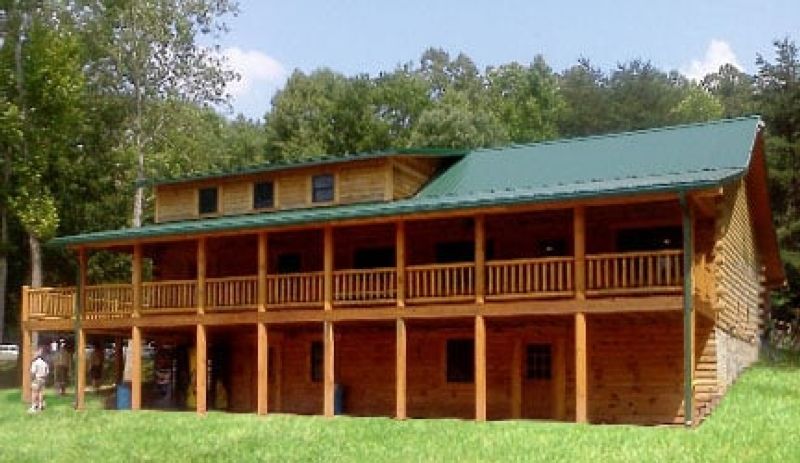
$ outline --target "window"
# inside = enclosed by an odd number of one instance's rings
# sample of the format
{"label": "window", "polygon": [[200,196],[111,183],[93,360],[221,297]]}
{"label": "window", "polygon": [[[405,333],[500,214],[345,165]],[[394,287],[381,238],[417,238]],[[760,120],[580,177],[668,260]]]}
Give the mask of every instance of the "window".
{"label": "window", "polygon": [[218,187],[209,187],[199,189],[199,214],[212,214],[218,211]]}
{"label": "window", "polygon": [[297,273],[301,271],[302,266],[301,255],[298,253],[285,253],[278,255],[277,268],[277,273],[280,274]]}
{"label": "window", "polygon": [[471,241],[461,241],[457,242],[443,242],[437,243],[435,247],[436,263],[446,263],[467,262],[475,260],[474,259],[475,244]]}
{"label": "window", "polygon": [[567,245],[565,240],[561,239],[546,239],[538,242],[538,257],[564,256],[567,255]]}
{"label": "window", "polygon": [[274,187],[272,182],[259,182],[254,184],[253,193],[253,209],[259,209],[272,208],[274,205]]}
{"label": "window", "polygon": [[326,202],[333,201],[334,197],[334,179],[332,174],[324,174],[320,175],[312,176],[312,202]]}
{"label": "window", "polygon": [[390,246],[391,247],[360,248],[355,251],[354,256],[354,268],[359,269],[366,269],[392,267],[395,267],[395,248]]}
{"label": "window", "polygon": [[533,380],[550,380],[552,371],[552,353],[550,344],[528,344],[526,348],[526,379]]}
{"label": "window", "polygon": [[655,228],[636,228],[619,230],[617,234],[617,250],[622,252],[637,251],[645,251],[667,249],[679,249],[683,247],[682,231],[682,227],[657,227]]}
{"label": "window", "polygon": [[454,383],[465,383],[474,381],[474,340],[470,339],[449,339],[446,345],[446,361],[447,359],[446,372],[447,382]]}
{"label": "window", "polygon": [[310,380],[315,383],[323,381],[323,343],[320,341],[314,341],[311,343],[310,356]]}

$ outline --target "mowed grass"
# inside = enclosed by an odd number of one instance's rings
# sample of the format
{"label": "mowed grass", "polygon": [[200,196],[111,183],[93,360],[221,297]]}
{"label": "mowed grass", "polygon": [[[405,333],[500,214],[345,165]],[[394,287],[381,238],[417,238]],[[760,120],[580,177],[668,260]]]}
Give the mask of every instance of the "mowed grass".
{"label": "mowed grass", "polygon": [[100,410],[100,399],[88,392],[89,403],[86,412],[72,411],[72,398],[49,395],[45,413],[29,416],[17,390],[0,390],[0,460],[14,462],[37,461],[317,461],[321,460],[378,462],[385,461],[627,461],[772,461],[789,462],[800,461],[800,367],[795,360],[778,364],[758,364],[744,374],[711,417],[700,428],[612,426],[520,421],[478,423],[456,420],[411,420],[399,422],[386,418],[325,418],[282,415],[260,416],[211,412],[204,418],[189,412],[129,412]]}

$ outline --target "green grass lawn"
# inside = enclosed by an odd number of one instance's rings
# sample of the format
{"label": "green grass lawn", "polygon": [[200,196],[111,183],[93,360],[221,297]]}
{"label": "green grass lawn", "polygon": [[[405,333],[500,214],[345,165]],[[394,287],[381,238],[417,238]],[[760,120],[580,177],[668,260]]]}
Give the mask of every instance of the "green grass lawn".
{"label": "green grass lawn", "polygon": [[205,418],[190,412],[122,412],[100,410],[100,399],[89,392],[88,411],[76,412],[71,409],[72,398],[48,396],[48,409],[42,414],[29,416],[17,390],[0,390],[0,460],[16,462],[33,461],[254,461],[258,460],[295,461],[323,460],[348,461],[486,461],[508,460],[529,461],[772,461],[789,462],[800,461],[800,366],[795,362],[755,366],[745,373],[711,417],[698,428],[579,425],[560,423],[513,421],[479,423],[455,420],[411,420],[400,422],[385,418],[325,418],[278,415],[263,417],[246,414],[209,413]]}

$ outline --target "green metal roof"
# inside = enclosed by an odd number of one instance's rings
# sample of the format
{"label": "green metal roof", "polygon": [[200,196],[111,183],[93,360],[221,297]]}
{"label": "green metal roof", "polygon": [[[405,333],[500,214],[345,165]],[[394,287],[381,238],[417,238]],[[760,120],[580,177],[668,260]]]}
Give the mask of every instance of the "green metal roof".
{"label": "green metal roof", "polygon": [[163,223],[136,228],[97,232],[58,238],[50,242],[55,245],[70,245],[111,242],[124,240],[306,224],[372,217],[384,217],[414,213],[618,195],[622,196],[715,187],[746,173],[760,120],[757,116],[712,122],[617,134],[472,151],[443,173],[414,197],[398,201],[322,207]]}
{"label": "green metal roof", "polygon": [[409,148],[405,149],[396,149],[339,155],[321,155],[288,160],[273,161],[226,171],[197,173],[175,178],[168,178],[154,179],[151,183],[155,185],[161,185],[172,184],[226,177],[252,174],[291,169],[330,164],[395,156],[432,157],[461,157],[467,154],[467,150],[460,150],[441,148]]}

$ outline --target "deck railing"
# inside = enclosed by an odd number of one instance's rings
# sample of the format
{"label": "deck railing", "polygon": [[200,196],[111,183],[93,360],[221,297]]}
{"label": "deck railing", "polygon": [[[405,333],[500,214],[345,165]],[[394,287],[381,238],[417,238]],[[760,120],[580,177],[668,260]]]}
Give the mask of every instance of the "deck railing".
{"label": "deck railing", "polygon": [[83,308],[83,317],[87,319],[95,319],[122,318],[130,316],[132,312],[132,298],[133,296],[132,285],[128,284],[111,284],[107,285],[86,286],[86,307]]}
{"label": "deck railing", "polygon": [[323,302],[324,282],[324,272],[320,272],[267,275],[267,304],[272,306],[295,307],[310,307],[321,306]]}
{"label": "deck railing", "polygon": [[490,298],[547,297],[567,296],[573,294],[573,269],[574,259],[570,257],[550,257],[546,258],[501,260],[486,262],[486,296]]}
{"label": "deck railing", "polygon": [[256,308],[258,304],[258,277],[228,277],[226,278],[211,278],[206,280],[206,307],[210,309]]}
{"label": "deck railing", "polygon": [[76,293],[75,288],[70,287],[66,288],[32,288],[27,290],[25,295],[28,299],[29,316],[31,319],[40,318],[72,318],[74,309]]}
{"label": "deck railing", "polygon": [[197,285],[195,280],[181,280],[177,281],[170,281],[148,282],[142,284],[142,311],[147,312],[170,311],[187,311],[196,309],[196,289]]}
{"label": "deck railing", "polygon": [[393,303],[397,293],[397,287],[396,268],[359,269],[351,270],[338,270],[333,272],[334,303]]}
{"label": "deck railing", "polygon": [[617,253],[586,255],[587,276],[586,274],[587,294],[592,295],[680,291],[683,280],[682,250],[665,250],[659,251]]}
{"label": "deck railing", "polygon": [[[592,297],[637,294],[680,293],[683,282],[682,250],[659,251],[586,255],[586,293]],[[491,300],[518,298],[571,297],[575,292],[574,257],[562,257],[487,261],[485,268],[485,296]],[[475,263],[414,265],[406,267],[405,299],[410,303],[468,301],[475,297],[476,283]],[[397,296],[397,273],[394,267],[373,269],[337,270],[332,273],[333,303],[337,305],[380,304],[395,303]],[[266,279],[268,309],[295,308],[321,308],[324,300],[324,271],[269,275]],[[142,313],[190,312],[197,309],[197,280],[151,282],[142,283]],[[206,279],[206,309],[254,309],[258,303],[258,278],[254,276]],[[87,285],[83,313],[85,319],[123,318],[132,315],[133,291],[131,284]],[[74,288],[39,288],[26,290],[24,295],[31,319],[72,319],[76,295]],[[696,270],[695,293],[702,300],[711,299],[713,288],[711,270]]]}
{"label": "deck railing", "polygon": [[406,267],[406,277],[407,281],[406,294],[407,300],[411,302],[419,302],[441,300],[463,300],[475,295],[475,265],[471,262],[466,263],[419,265]]}

